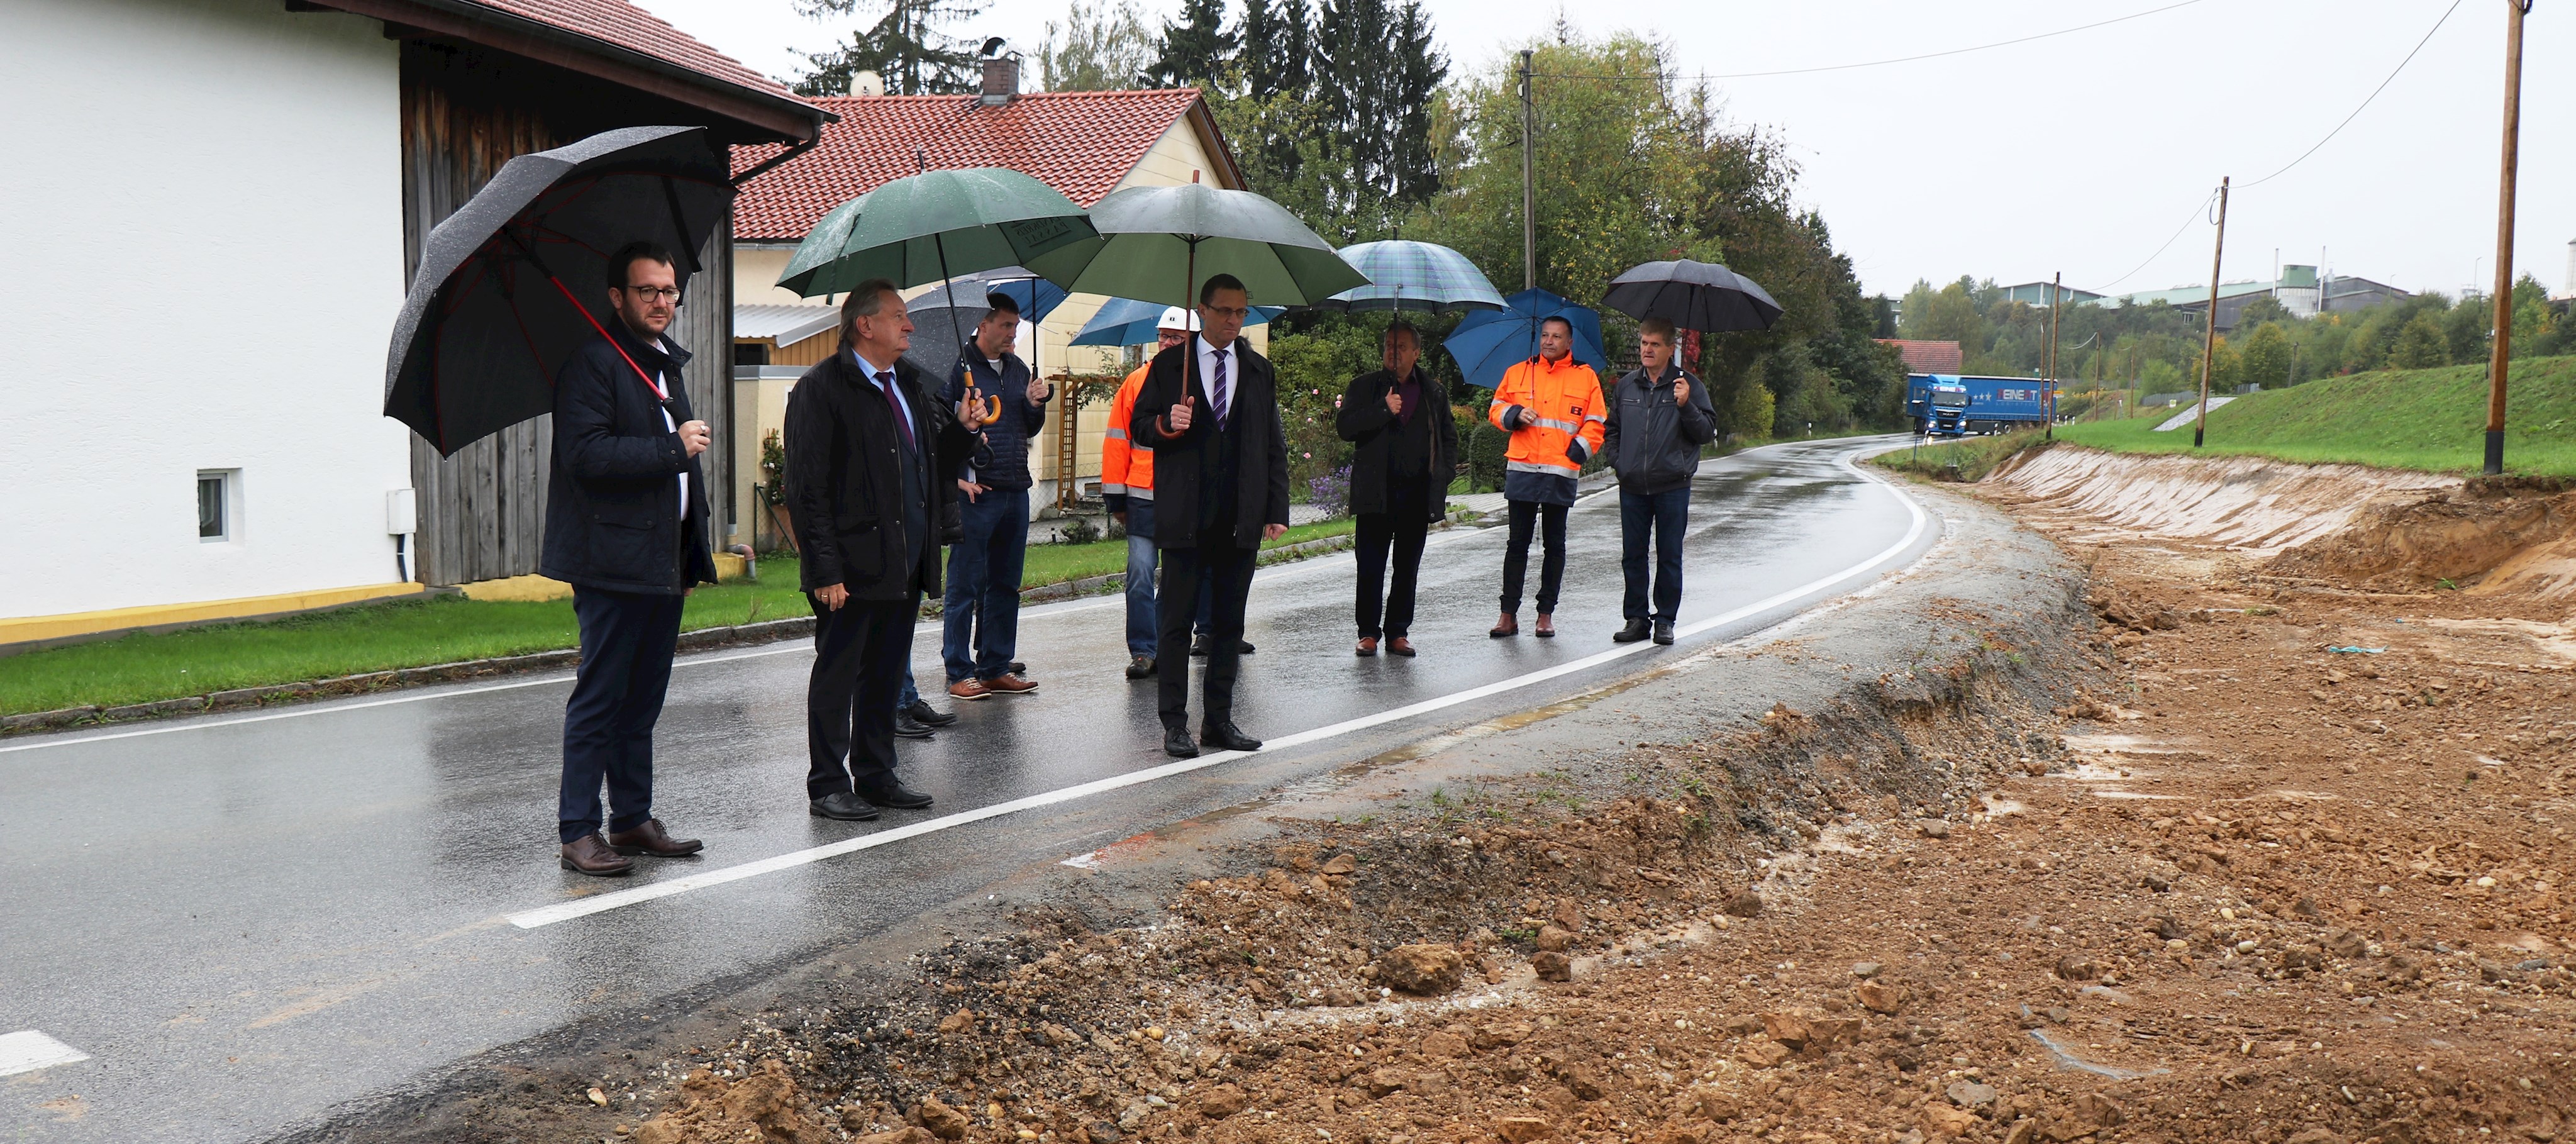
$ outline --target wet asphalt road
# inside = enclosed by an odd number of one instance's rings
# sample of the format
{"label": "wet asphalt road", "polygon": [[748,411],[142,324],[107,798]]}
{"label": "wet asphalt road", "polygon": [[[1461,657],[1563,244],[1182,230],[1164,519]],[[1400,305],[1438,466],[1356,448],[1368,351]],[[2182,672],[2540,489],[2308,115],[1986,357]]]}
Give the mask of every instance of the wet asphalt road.
{"label": "wet asphalt road", "polygon": [[[1056,861],[1442,730],[1530,707],[1766,625],[1912,561],[1936,539],[1937,523],[1845,463],[1862,441],[1770,446],[1703,465],[1690,524],[1684,626],[1801,589],[1813,590],[1683,639],[1429,712],[1038,810],[1007,815],[534,928],[511,924],[517,912],[776,856],[1163,764],[1151,682],[1125,681],[1120,598],[1085,599],[1023,612],[1020,650],[1041,692],[968,704],[935,742],[900,746],[905,780],[939,798],[935,809],[854,825],[811,818],[803,810],[802,689],[811,654],[803,642],[693,655],[676,670],[657,745],[656,812],[678,832],[707,840],[701,859],[642,865],[636,878],[602,882],[558,870],[552,847],[563,674],[0,745],[0,1034],[39,1029],[92,1059],[0,1078],[0,1140],[219,1141],[260,1139],[484,1050],[863,936],[1038,861]],[[1352,560],[1346,553],[1266,570],[1256,580],[1236,719],[1251,734],[1274,739],[1543,672],[1612,649],[1621,596],[1616,495],[1595,495],[1574,509],[1559,638],[1492,640],[1502,528],[1436,532],[1424,560],[1414,660],[1352,657]],[[916,636],[916,673],[937,679],[935,627]]]}

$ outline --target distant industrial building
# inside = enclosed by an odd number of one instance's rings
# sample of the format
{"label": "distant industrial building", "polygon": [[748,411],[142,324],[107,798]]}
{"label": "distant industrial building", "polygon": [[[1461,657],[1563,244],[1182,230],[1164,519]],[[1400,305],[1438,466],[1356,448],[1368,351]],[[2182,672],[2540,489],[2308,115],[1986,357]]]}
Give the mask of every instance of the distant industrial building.
{"label": "distant industrial building", "polygon": [[[2408,299],[2414,294],[2379,282],[2353,276],[2321,278],[2315,266],[2291,264],[2281,267],[2281,278],[2269,281],[2222,282],[2218,288],[2216,329],[2223,334],[2236,328],[2245,307],[2258,297],[2271,297],[2293,316],[2308,317],[2321,313],[2348,313],[2386,302]],[[2212,293],[2207,285],[2194,285],[2162,290],[2142,291],[2103,298],[2098,304],[2108,307],[2165,303],[2177,309],[2200,312],[2210,309]]]}
{"label": "distant industrial building", "polygon": [[2047,282],[2030,282],[2001,288],[2005,300],[2021,302],[2036,307],[2048,307],[2051,303],[2051,289],[2056,288],[2058,299],[2066,305],[2074,305],[2104,300],[2105,295]]}

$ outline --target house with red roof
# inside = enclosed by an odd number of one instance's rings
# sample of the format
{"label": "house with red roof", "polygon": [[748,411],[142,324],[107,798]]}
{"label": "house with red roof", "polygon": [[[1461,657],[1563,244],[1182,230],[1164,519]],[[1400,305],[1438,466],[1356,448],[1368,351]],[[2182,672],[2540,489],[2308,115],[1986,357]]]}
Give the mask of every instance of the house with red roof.
{"label": "house with red roof", "polygon": [[[0,453],[0,528],[15,559],[0,563],[0,646],[83,636],[106,630],[295,611],[533,572],[539,549],[551,427],[530,422],[444,458],[381,413],[390,330],[427,234],[511,157],[626,125],[700,124],[728,147],[769,151],[812,140],[832,115],[625,0],[88,0],[0,8],[0,137],[12,152],[0,332],[13,349],[12,447]],[[730,408],[732,237],[720,232],[701,255],[674,335],[699,356],[685,378],[712,420]],[[722,425],[707,461],[729,491],[732,450]],[[739,514],[715,496],[719,543]]]}
{"label": "house with red roof", "polygon": [[[925,170],[996,166],[1028,173],[1086,208],[1117,188],[1202,182],[1242,190],[1245,180],[1202,95],[1194,89],[1022,93],[1018,90],[1016,58],[987,59],[985,81],[977,94],[921,96],[858,95],[815,98],[812,103],[834,116],[814,147],[745,182],[736,202],[733,232],[738,337],[737,455],[755,456],[756,441],[780,423],[786,391],[799,374],[837,349],[837,322],[815,320],[827,298],[805,298],[775,285],[796,246],[826,212],[889,181]],[[1032,446],[1031,468],[1039,482],[1032,505],[1067,507],[1097,483],[1100,443],[1107,427],[1105,402],[1067,416],[1067,401],[1051,402],[1049,427]],[[1018,352],[1045,376],[1121,373],[1138,357],[1120,349],[1074,348],[1068,342],[1106,299],[1077,294],[1039,323],[1024,325]],[[737,469],[738,503],[749,503],[752,472]],[[767,160],[769,152],[749,147],[736,154],[740,167]],[[1246,335],[1266,345],[1266,328],[1255,326]],[[852,85],[863,89],[875,78],[864,73]]]}

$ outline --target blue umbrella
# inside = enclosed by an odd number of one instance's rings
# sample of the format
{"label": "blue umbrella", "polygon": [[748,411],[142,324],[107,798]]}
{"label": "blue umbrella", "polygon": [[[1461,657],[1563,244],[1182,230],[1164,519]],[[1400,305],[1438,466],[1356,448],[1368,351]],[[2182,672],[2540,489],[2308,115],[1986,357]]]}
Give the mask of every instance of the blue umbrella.
{"label": "blue umbrella", "polygon": [[1540,324],[1548,318],[1562,317],[1572,325],[1574,336],[1573,359],[1606,374],[1608,363],[1597,312],[1544,290],[1530,289],[1509,296],[1506,309],[1474,312],[1462,319],[1443,345],[1456,360],[1467,383],[1488,389],[1497,387],[1508,367],[1537,356]]}
{"label": "blue umbrella", "polygon": [[1011,297],[1020,307],[1023,318],[1033,322],[1042,321],[1069,296],[1062,288],[1021,267],[1013,266],[958,276],[947,287],[947,301],[941,301],[941,290],[935,287],[912,299],[908,304],[913,309],[944,307],[982,311],[987,294],[999,293]]}
{"label": "blue umbrella", "polygon": [[[1159,321],[1168,306],[1126,298],[1110,298],[1068,344],[1075,346],[1118,346],[1151,344],[1157,342]],[[1253,306],[1245,327],[1266,323],[1285,311],[1285,306]]]}
{"label": "blue umbrella", "polygon": [[1503,297],[1465,255],[1449,247],[1420,241],[1393,240],[1354,244],[1339,251],[1344,260],[1370,278],[1372,284],[1340,292],[1317,304],[1316,308],[1349,311],[1414,311],[1501,310],[1506,304]]}

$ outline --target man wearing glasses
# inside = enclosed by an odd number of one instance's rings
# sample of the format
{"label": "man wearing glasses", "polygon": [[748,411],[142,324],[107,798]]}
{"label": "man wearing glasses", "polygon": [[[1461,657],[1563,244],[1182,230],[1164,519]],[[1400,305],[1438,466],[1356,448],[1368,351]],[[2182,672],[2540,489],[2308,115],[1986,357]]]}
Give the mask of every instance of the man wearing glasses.
{"label": "man wearing glasses", "polygon": [[[699,457],[710,445],[709,424],[694,417],[681,374],[691,355],[666,337],[680,297],[672,255],[660,246],[638,242],[619,249],[606,263],[607,295],[613,314],[599,337],[576,350],[557,376],[553,397],[553,449],[541,574],[573,585],[581,659],[565,715],[559,807],[560,865],[594,877],[626,874],[633,854],[675,858],[700,851],[699,840],[671,838],[651,814],[652,738],[671,671],[685,595],[697,584],[717,580],[707,541],[707,505]],[[604,837],[601,789],[608,791]]]}
{"label": "man wearing glasses", "polygon": [[1201,752],[1188,733],[1188,654],[1193,616],[1203,591],[1212,595],[1211,653],[1203,673],[1201,741],[1217,749],[1251,751],[1262,745],[1235,727],[1231,713],[1249,588],[1260,544],[1284,534],[1289,519],[1286,449],[1271,364],[1239,334],[1250,313],[1248,290],[1228,273],[1210,276],[1199,290],[1200,335],[1156,355],[1130,415],[1130,440],[1154,448],[1155,541],[1164,562],[1157,647],[1159,706],[1167,754],[1187,759]]}

